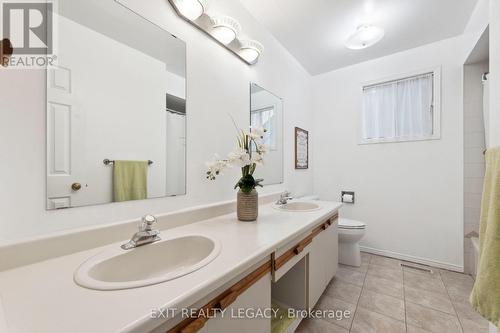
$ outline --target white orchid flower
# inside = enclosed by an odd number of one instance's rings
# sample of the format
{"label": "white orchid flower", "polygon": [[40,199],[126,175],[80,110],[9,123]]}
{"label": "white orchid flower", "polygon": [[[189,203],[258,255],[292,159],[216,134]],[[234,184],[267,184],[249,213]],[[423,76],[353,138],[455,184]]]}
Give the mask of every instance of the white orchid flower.
{"label": "white orchid flower", "polygon": [[262,138],[266,132],[266,129],[264,127],[260,126],[253,126],[251,127],[251,131],[250,133],[258,138]]}

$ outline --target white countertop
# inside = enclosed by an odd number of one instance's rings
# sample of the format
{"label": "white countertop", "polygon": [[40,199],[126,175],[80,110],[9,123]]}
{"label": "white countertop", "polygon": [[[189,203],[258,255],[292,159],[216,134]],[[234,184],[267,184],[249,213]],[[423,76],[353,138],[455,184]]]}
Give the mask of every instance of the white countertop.
{"label": "white countertop", "polygon": [[218,257],[208,265],[190,274],[177,279],[154,285],[134,289],[111,291],[98,291],[77,286],[73,280],[74,271],[88,258],[104,250],[118,246],[126,241],[72,254],[9,270],[0,273],[0,318],[5,322],[0,324],[7,327],[9,333],[79,333],[142,332],[151,328],[153,323],[157,326],[160,322],[150,318],[152,309],[165,308],[180,308],[190,306],[244,272],[279,248],[325,219],[341,207],[342,203],[317,201],[321,206],[320,210],[309,212],[294,212],[278,211],[269,205],[259,206],[259,217],[257,222],[238,222],[234,213],[163,231],[163,239],[192,234],[208,235],[219,240],[222,248]]}

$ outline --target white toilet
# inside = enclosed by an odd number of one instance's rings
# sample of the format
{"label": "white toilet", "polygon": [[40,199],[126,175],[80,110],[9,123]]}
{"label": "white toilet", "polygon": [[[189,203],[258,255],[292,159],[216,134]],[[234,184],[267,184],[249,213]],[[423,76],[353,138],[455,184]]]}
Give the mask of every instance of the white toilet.
{"label": "white toilet", "polygon": [[343,218],[339,218],[338,223],[339,232],[338,236],[339,246],[339,263],[341,264],[359,267],[361,264],[361,258],[360,254],[359,241],[364,237],[366,225],[359,221],[348,219]]}

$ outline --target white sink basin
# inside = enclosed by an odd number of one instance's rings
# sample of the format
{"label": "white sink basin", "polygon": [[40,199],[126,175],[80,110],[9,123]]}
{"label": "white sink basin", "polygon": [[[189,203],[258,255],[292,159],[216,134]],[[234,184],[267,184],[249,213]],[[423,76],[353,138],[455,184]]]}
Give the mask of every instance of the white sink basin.
{"label": "white sink basin", "polygon": [[168,239],[145,245],[129,250],[122,250],[118,245],[116,249],[105,251],[89,259],[78,268],[74,275],[75,282],[84,287],[97,290],[115,290],[141,287],[159,283],[174,279],[193,272],[208,264],[216,258],[220,251],[220,242],[208,237],[199,235],[189,235],[172,239]]}
{"label": "white sink basin", "polygon": [[306,212],[318,210],[322,207],[318,204],[313,202],[301,201],[294,201],[288,203],[284,205],[273,205],[273,208],[280,210],[286,211],[305,212]]}

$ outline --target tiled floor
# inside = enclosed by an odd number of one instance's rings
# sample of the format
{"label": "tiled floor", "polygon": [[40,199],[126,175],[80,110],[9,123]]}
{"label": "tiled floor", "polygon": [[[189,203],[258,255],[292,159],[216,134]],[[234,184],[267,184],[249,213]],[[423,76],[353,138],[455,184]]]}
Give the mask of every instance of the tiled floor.
{"label": "tiled floor", "polygon": [[351,317],[342,319],[305,319],[299,327],[296,333],[441,333],[488,333],[488,322],[475,312],[468,303],[468,297],[473,285],[473,279],[467,275],[432,268],[433,273],[400,266],[399,260],[362,253],[362,266],[358,268],[340,265],[336,276],[332,281],[316,305],[316,309],[329,310],[351,310]]}

